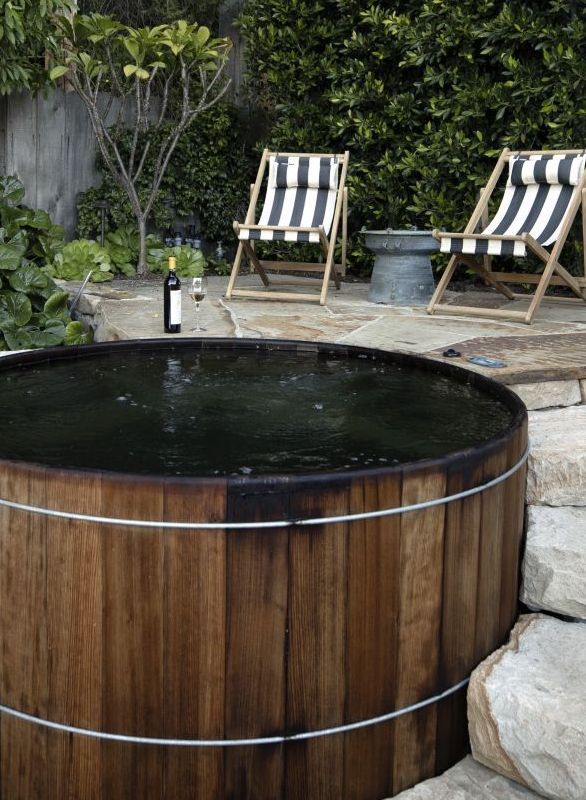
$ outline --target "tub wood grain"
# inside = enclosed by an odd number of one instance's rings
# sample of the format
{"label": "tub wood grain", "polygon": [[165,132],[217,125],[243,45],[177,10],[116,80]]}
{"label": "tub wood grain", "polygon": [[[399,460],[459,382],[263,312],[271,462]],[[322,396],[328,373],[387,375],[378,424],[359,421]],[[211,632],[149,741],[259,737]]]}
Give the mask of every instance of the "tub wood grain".
{"label": "tub wood grain", "polygon": [[[277,736],[338,726],[385,714],[436,695],[465,679],[478,662],[503,643],[516,618],[526,470],[520,469],[500,485],[457,502],[383,518],[284,528],[191,531],[58,519],[0,506],[0,703],[33,716],[93,731],[161,738],[223,739]],[[440,702],[384,723],[342,734],[284,744],[197,748],[100,741],[0,715],[0,797],[10,800],[127,800],[330,800],[380,800],[448,768],[467,751],[465,687]],[[527,445],[526,415],[512,398],[515,422],[502,439],[444,459],[353,474],[209,480],[133,476],[74,471],[0,460],[0,498],[79,513],[159,521],[197,522],[258,521],[351,514],[411,504],[473,488],[517,464]]]}

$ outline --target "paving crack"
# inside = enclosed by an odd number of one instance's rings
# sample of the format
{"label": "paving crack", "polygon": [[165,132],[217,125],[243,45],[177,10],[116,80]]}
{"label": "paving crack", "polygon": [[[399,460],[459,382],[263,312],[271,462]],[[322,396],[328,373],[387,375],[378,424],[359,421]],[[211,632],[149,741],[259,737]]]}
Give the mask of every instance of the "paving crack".
{"label": "paving crack", "polygon": [[228,314],[232,323],[234,336],[237,338],[244,338],[244,334],[240,326],[236,312],[229,305],[224,302],[222,298],[219,298],[218,301],[219,304]]}

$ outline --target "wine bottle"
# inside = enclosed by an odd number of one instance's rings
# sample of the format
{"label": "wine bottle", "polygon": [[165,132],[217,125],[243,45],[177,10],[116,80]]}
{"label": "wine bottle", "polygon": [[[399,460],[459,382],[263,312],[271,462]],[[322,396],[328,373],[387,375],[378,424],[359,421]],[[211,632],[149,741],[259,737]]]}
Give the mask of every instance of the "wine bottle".
{"label": "wine bottle", "polygon": [[176,258],[171,256],[169,259],[169,271],[164,283],[164,328],[167,333],[181,333],[181,283],[176,273]]}

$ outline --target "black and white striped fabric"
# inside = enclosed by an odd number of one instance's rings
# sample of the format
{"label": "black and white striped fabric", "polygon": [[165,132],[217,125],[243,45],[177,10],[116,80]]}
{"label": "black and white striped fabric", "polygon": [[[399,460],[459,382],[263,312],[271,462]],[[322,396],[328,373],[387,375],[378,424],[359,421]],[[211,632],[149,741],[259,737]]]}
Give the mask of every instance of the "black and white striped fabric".
{"label": "black and white striped fabric", "polygon": [[[482,234],[487,235],[518,236],[524,233],[530,234],[535,240],[545,247],[555,242],[559,235],[569,206],[576,193],[580,190],[580,184],[584,173],[586,153],[579,155],[556,154],[548,155],[514,156],[509,159],[509,174],[504,194],[499,209]],[[441,238],[440,251],[449,253],[526,256],[526,247],[523,241],[497,239],[491,240],[476,239],[473,234],[468,237],[459,239],[448,236]]]}
{"label": "black and white striped fabric", "polygon": [[[269,174],[265,201],[258,225],[294,227],[323,227],[327,236],[331,228],[336,203],[339,175],[339,163],[336,157],[302,156],[276,156],[269,157]],[[319,243],[319,233],[276,230],[251,230],[242,225],[239,232],[239,239],[275,240]]]}

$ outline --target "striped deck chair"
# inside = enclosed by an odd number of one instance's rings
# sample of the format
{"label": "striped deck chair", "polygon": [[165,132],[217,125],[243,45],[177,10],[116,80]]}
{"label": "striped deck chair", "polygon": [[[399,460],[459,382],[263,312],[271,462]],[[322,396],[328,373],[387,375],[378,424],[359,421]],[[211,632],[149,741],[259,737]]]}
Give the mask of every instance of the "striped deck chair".
{"label": "striped deck chair", "polygon": [[[321,306],[325,304],[330,278],[340,289],[340,275],[345,274],[347,237],[347,190],[345,186],[349,154],[306,154],[274,153],[264,150],[255,183],[251,187],[250,203],[244,223],[234,222],[234,229],[239,242],[225,298],[238,297],[320,301]],[[278,241],[312,243],[322,247],[324,263],[271,261],[258,259],[255,247],[256,241]],[[310,291],[281,291],[280,286],[299,283],[300,279],[272,282],[266,271],[313,272],[324,274],[317,293]],[[251,268],[257,272],[265,287],[262,291],[234,288],[244,255],[248,258]],[[267,166],[268,176],[264,204],[258,223],[255,223],[255,211]],[[342,224],[342,247],[341,264],[334,264],[334,251],[341,218]],[[307,288],[307,280],[301,283]]]}
{"label": "striped deck chair", "polygon": [[[586,246],[584,263],[584,275],[577,277],[571,275],[557,261],[581,204],[583,211],[583,234],[586,245],[586,150],[542,151],[527,151],[512,153],[506,148],[499,158],[495,168],[463,233],[452,233],[435,230],[433,234],[440,242],[440,251],[453,254],[426,310],[431,314],[435,312],[516,319],[530,324],[549,285],[563,285],[569,287],[581,300],[586,302]],[[486,281],[510,300],[528,296],[513,293],[505,283],[537,284],[528,311],[484,309],[442,304],[440,301],[460,261],[472,268]],[[545,264],[541,274],[492,271],[492,256],[526,257],[529,253],[533,254]],[[488,202],[507,163],[508,178],[500,206],[491,221],[487,220]],[[481,233],[475,233],[478,224],[485,225]]]}

